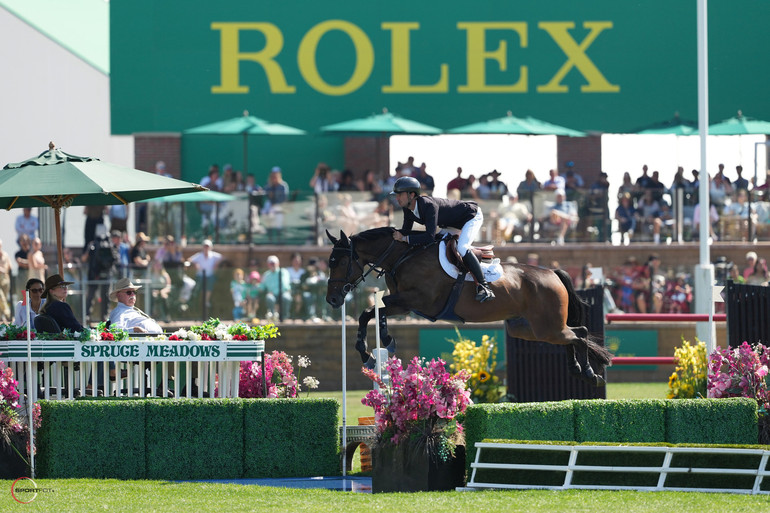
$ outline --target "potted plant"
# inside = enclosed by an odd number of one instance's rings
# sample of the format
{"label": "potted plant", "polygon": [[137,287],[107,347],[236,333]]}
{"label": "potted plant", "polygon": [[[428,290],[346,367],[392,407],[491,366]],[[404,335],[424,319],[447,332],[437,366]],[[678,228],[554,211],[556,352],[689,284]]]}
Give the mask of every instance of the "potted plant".
{"label": "potted plant", "polygon": [[[30,449],[29,442],[29,428],[23,411],[18,404],[19,394],[17,388],[17,382],[14,378],[12,369],[5,366],[4,362],[0,361],[0,479],[15,479],[29,475],[30,470],[28,457]],[[40,406],[35,404],[33,410],[33,417],[36,431],[40,426]]]}
{"label": "potted plant", "polygon": [[472,402],[466,385],[470,375],[464,369],[453,375],[446,371],[444,360],[434,359],[426,363],[415,356],[404,369],[400,360],[394,357],[387,361],[385,380],[368,368],[362,371],[380,387],[368,393],[361,402],[374,408],[377,439],[372,450],[372,492],[402,492],[440,490],[451,490],[465,483],[465,450],[462,427],[456,419]]}

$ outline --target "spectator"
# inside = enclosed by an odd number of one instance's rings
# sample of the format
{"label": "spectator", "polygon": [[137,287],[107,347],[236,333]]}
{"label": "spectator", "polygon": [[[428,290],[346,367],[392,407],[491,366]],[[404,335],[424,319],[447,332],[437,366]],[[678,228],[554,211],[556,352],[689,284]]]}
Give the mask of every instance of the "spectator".
{"label": "spectator", "polygon": [[301,289],[301,284],[304,278],[306,271],[303,265],[303,260],[300,253],[294,252],[291,256],[291,263],[288,270],[291,287],[292,307],[291,317],[295,319],[300,319],[304,317],[305,306],[303,302],[303,297]]}
{"label": "spectator", "polygon": [[503,242],[513,240],[514,235],[524,235],[531,222],[533,217],[526,203],[518,202],[518,196],[516,192],[510,192],[509,197],[508,205],[504,206],[498,222],[498,227],[501,232]]}
{"label": "spectator", "polygon": [[199,283],[203,284],[204,288],[205,303],[207,307],[211,305],[211,294],[213,290],[216,275],[215,272],[218,265],[223,258],[221,254],[213,250],[213,244],[211,240],[207,239],[203,241],[201,251],[192,255],[188,260],[191,264],[195,265],[197,278]]}
{"label": "spectator", "polygon": [[196,284],[195,280],[188,276],[185,272],[185,263],[182,252],[179,248],[173,236],[167,234],[163,246],[156,251],[154,260],[161,262],[171,278],[173,288],[179,291],[179,301],[181,310],[185,310],[190,299],[194,288]]}
{"label": "spectator", "polygon": [[134,269],[142,270],[146,270],[150,267],[151,258],[146,249],[146,245],[150,239],[145,233],[139,232],[136,236],[136,241],[130,252],[129,258],[130,264]]}
{"label": "spectator", "polygon": [[10,322],[11,318],[10,304],[11,262],[10,256],[2,247],[2,240],[0,240],[0,317],[3,322]]}
{"label": "spectator", "polygon": [[745,284],[745,278],[740,274],[740,270],[736,264],[731,262],[728,271],[728,278],[734,282],[738,284]]}
{"label": "spectator", "polygon": [[770,273],[768,270],[766,259],[761,258],[755,263],[753,271],[746,280],[747,284],[754,285],[758,285],[767,286],[770,279]]}
{"label": "spectator", "polygon": [[556,227],[557,234],[556,244],[563,245],[565,241],[566,234],[569,229],[577,224],[578,220],[578,215],[572,203],[566,201],[566,195],[564,190],[558,189],[555,194],[555,203],[551,208],[549,214],[549,220],[550,224]]}
{"label": "spectator", "polygon": [[566,181],[563,177],[559,175],[559,171],[556,169],[551,169],[549,172],[549,179],[543,183],[543,189],[550,191],[565,191]]}
{"label": "spectator", "polygon": [[283,203],[287,202],[289,198],[289,186],[282,178],[282,172],[280,167],[274,166],[271,171],[268,178],[268,182],[265,188],[266,199],[263,208],[263,213],[267,215],[267,220],[269,237],[271,242],[276,242],[281,239],[284,223],[284,208]]}
{"label": "spectator", "polygon": [[313,177],[310,180],[309,184],[316,194],[323,194],[335,190],[334,185],[330,179],[330,167],[325,163],[321,162],[316,165]]}
{"label": "spectator", "polygon": [[28,258],[30,253],[31,241],[27,234],[23,234],[18,238],[19,250],[15,253],[14,257],[17,263],[19,275],[26,275],[29,268]]}
{"label": "spectator", "polygon": [[734,190],[738,191],[740,190],[744,190],[748,191],[749,187],[749,181],[742,176],[743,168],[740,164],[736,166],[736,171],[738,178],[732,182]]}
{"label": "spectator", "polygon": [[45,262],[45,258],[42,249],[42,242],[39,237],[35,237],[32,241],[32,247],[28,257],[28,278],[36,278],[42,281],[45,279],[46,271],[48,267]]}
{"label": "spectator", "polygon": [[519,199],[523,201],[525,200],[529,202],[531,207],[533,203],[534,194],[542,189],[541,185],[535,176],[534,172],[529,168],[525,173],[525,179],[518,184],[517,191]]}
{"label": "spectator", "polygon": [[631,180],[630,173],[624,171],[622,182],[618,189],[618,198],[620,198],[625,194],[629,194],[634,201],[637,196],[636,191],[636,187]]}
{"label": "spectator", "polygon": [[633,199],[630,193],[624,192],[620,198],[620,201],[615,212],[615,218],[618,222],[618,230],[621,236],[621,242],[630,243],[636,230],[636,210],[633,205]]}
{"label": "spectator", "polygon": [[360,192],[359,186],[355,179],[354,173],[350,169],[346,169],[341,173],[340,183],[338,184],[334,182],[336,190],[340,191],[353,192]]}
{"label": "spectator", "polygon": [[419,168],[415,168],[413,175],[419,182],[424,193],[425,193],[431,196],[435,187],[435,182],[433,177],[427,173],[427,166],[424,161]]}
{"label": "spectator", "polygon": [[164,267],[162,260],[152,260],[150,266],[150,278],[152,290],[152,297],[153,317],[161,318],[167,323],[169,319],[169,303],[170,293],[172,289],[172,280],[169,274]]}
{"label": "spectator", "polygon": [[383,193],[383,185],[372,170],[366,170],[364,177],[364,181],[361,189],[371,194],[371,199],[375,201],[380,201],[387,196]]}
{"label": "spectator", "polygon": [[685,273],[677,273],[674,283],[670,287],[665,296],[665,303],[667,304],[666,313],[690,313],[690,304],[692,300],[692,290],[690,285],[686,281]]}
{"label": "spectator", "polygon": [[[720,217],[714,204],[710,204],[709,219],[710,220],[709,227],[709,236],[713,240],[718,240],[718,238],[714,231],[714,225],[718,223]],[[698,236],[699,232],[700,218],[700,203],[697,203],[693,211],[693,217],[692,221],[694,234]]]}
{"label": "spectator", "polygon": [[472,173],[468,178],[466,182],[466,186],[463,190],[461,194],[461,198],[468,199],[479,200],[480,197],[477,191],[477,186],[478,186],[476,178]]}
{"label": "spectator", "polygon": [[[198,202],[197,204],[201,217],[201,226],[205,234],[208,233],[209,226],[214,227],[216,222],[215,217],[215,202]],[[219,172],[219,168],[217,164],[212,164],[209,168],[208,174],[201,179],[200,184],[201,185],[215,191],[223,191],[223,180],[220,176]]]}
{"label": "spectator", "polygon": [[100,205],[90,205],[84,207],[84,214],[86,218],[84,230],[84,242],[85,240],[84,252],[88,250],[88,246],[96,237],[96,230],[97,226],[104,225],[104,217],[106,210],[106,206]]}
{"label": "spectator", "polygon": [[261,276],[258,271],[255,270],[250,272],[249,277],[247,291],[247,304],[246,308],[248,318],[256,318],[259,307],[259,301]]}
{"label": "spectator", "polygon": [[163,331],[156,321],[135,306],[137,297],[137,290],[143,287],[140,285],[134,285],[129,278],[120,278],[113,286],[109,296],[110,301],[118,303],[110,313],[109,320],[111,325],[135,333],[161,334]]}
{"label": "spectator", "polygon": [[23,208],[23,213],[18,216],[15,221],[15,228],[17,235],[17,241],[21,236],[22,234],[26,234],[30,240],[37,236],[39,225],[38,218],[31,214],[32,208]]}
{"label": "spectator", "polygon": [[660,203],[654,199],[654,192],[651,188],[647,188],[644,192],[637,205],[637,225],[641,224],[643,228],[647,226],[651,226],[653,234],[653,242],[657,245],[660,241],[661,228],[663,223]]}
{"label": "spectator", "polygon": [[462,177],[462,167],[458,167],[456,171],[457,174],[456,177],[449,181],[447,185],[447,194],[449,191],[454,189],[460,191],[462,195],[462,193],[465,189],[467,185],[467,180]]}
{"label": "spectator", "polygon": [[73,283],[65,281],[59,274],[53,274],[46,279],[42,296],[46,301],[41,305],[38,315],[47,315],[53,319],[62,330],[67,329],[77,333],[81,332],[85,329],[76,318],[70,306],[66,303],[66,299],[68,292],[68,286]]}
{"label": "spectator", "polygon": [[89,281],[86,302],[86,318],[90,321],[90,315],[94,300],[98,297],[97,302],[101,303],[100,312],[100,319],[105,319],[107,315],[109,295],[109,283],[116,270],[116,266],[119,260],[118,249],[108,238],[105,224],[98,224],[95,237],[87,246],[87,251],[83,253],[81,258],[83,262],[88,264],[88,277]]}
{"label": "spectator", "polygon": [[119,277],[125,277],[128,273],[128,269],[130,262],[130,257],[131,247],[129,238],[127,233],[114,230],[111,233],[111,241],[113,245],[117,246],[118,250],[118,256],[117,269]]}
{"label": "spectator", "polygon": [[117,205],[113,205],[108,208],[108,214],[110,221],[110,230],[112,231],[116,230],[120,232],[127,232],[127,225],[128,209],[123,203]]}
{"label": "spectator", "polygon": [[746,252],[745,259],[746,265],[742,273],[745,280],[747,280],[749,276],[753,273],[755,265],[758,259],[757,253],[753,251]]}
{"label": "spectator", "polygon": [[[266,311],[266,317],[271,320],[281,318],[290,311],[291,301],[291,285],[288,270],[280,268],[279,258],[275,255],[269,255],[267,259],[268,270],[263,274],[259,289],[264,296]],[[279,311],[275,310],[278,305]]]}
{"label": "spectator", "polygon": [[231,296],[233,301],[233,311],[232,309],[233,320],[237,322],[245,318],[248,285],[245,280],[245,274],[242,268],[236,268],[233,272],[233,279],[231,280],[230,287]]}
{"label": "spectator", "polygon": [[[31,278],[26,283],[25,289],[29,294],[30,301],[29,304],[29,315],[30,325],[34,326],[34,318],[38,315],[41,306],[46,302],[41,296],[44,289],[44,282],[36,278]],[[23,327],[27,326],[27,308],[26,297],[23,297],[21,301],[18,301],[15,307],[14,324]]]}

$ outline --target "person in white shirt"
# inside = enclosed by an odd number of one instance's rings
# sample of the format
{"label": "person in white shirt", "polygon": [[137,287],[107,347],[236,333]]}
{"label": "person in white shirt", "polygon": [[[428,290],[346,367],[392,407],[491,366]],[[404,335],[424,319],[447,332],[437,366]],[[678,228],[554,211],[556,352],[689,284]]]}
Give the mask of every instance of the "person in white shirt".
{"label": "person in white shirt", "polygon": [[[34,319],[37,315],[41,306],[47,301],[41,297],[44,287],[44,282],[36,278],[27,280],[25,288],[29,292],[31,309],[29,310],[30,324],[34,327]],[[26,326],[27,318],[27,305],[24,299],[17,302],[15,309],[14,324],[21,327]]]}
{"label": "person in white shirt", "polygon": [[144,333],[159,334],[164,331],[154,320],[135,306],[137,290],[142,286],[132,284],[129,278],[122,278],[114,284],[109,295],[110,300],[117,303],[116,307],[110,312],[109,320],[112,326],[118,327],[134,333]]}
{"label": "person in white shirt", "polygon": [[219,263],[223,257],[220,253],[212,250],[213,244],[211,240],[207,239],[202,242],[202,250],[194,254],[189,258],[189,262],[195,265],[197,271],[196,275],[198,279],[198,283],[202,284],[205,275],[205,300],[207,305],[210,305],[210,300],[214,285],[215,279],[215,271]]}

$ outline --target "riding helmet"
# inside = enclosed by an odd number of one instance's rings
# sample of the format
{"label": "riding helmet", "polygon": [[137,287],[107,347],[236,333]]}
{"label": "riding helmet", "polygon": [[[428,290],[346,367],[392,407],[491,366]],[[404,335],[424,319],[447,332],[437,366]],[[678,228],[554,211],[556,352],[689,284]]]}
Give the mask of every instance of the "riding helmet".
{"label": "riding helmet", "polygon": [[412,177],[405,176],[397,179],[394,185],[392,194],[397,194],[403,192],[413,192],[419,194],[421,189],[420,184],[418,180]]}

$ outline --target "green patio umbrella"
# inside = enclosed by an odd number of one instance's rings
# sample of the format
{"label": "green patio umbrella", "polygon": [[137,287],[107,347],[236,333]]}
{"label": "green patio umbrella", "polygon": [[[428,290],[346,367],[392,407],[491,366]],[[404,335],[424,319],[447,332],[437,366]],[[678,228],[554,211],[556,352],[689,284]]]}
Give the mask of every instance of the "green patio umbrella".
{"label": "green patio umbrella", "polygon": [[49,143],[49,149],[35,158],[20,162],[7,164],[0,172],[0,207],[5,209],[48,206],[54,209],[59,274],[63,274],[60,210],[64,207],[92,205],[109,205],[124,204],[154,197],[192,192],[206,189],[198,184],[186,182],[151,173],[104,162],[96,158],[71,155],[55,148],[54,143]]}
{"label": "green patio umbrella", "polygon": [[[336,135],[366,137],[374,137],[376,142],[376,160],[378,167],[382,160],[381,138],[388,138],[393,135],[437,135],[443,132],[439,128],[408,119],[389,112],[387,108],[383,108],[382,114],[373,114],[367,117],[345,121],[321,127],[321,132],[325,134]],[[389,168],[389,164],[385,167]]]}
{"label": "green patio umbrella", "polygon": [[770,121],[759,120],[749,117],[744,116],[739,110],[737,116],[709,126],[709,135],[766,135],[770,134]]}
{"label": "green patio umbrella", "polygon": [[305,131],[291,126],[274,123],[252,116],[245,110],[242,116],[208,124],[193,128],[183,131],[183,135],[243,135],[243,170],[244,175],[248,174],[248,139],[250,135],[262,136],[273,135],[306,135]]}
{"label": "green patio umbrella", "polygon": [[531,117],[521,118],[514,116],[510,110],[505,117],[465,125],[448,130],[447,133],[454,134],[510,134],[533,135],[552,135],[576,137],[581,137],[587,135],[583,132],[557,125]]}
{"label": "green patio umbrella", "polygon": [[642,135],[670,135],[685,136],[698,134],[697,121],[682,120],[677,111],[671,119],[649,125],[640,129],[635,130],[634,133]]}
{"label": "green patio umbrella", "polygon": [[328,134],[371,136],[410,135],[439,135],[442,131],[438,128],[401,117],[390,112],[385,108],[381,114],[373,114],[365,118],[355,119],[324,126],[320,128],[322,132]]}

